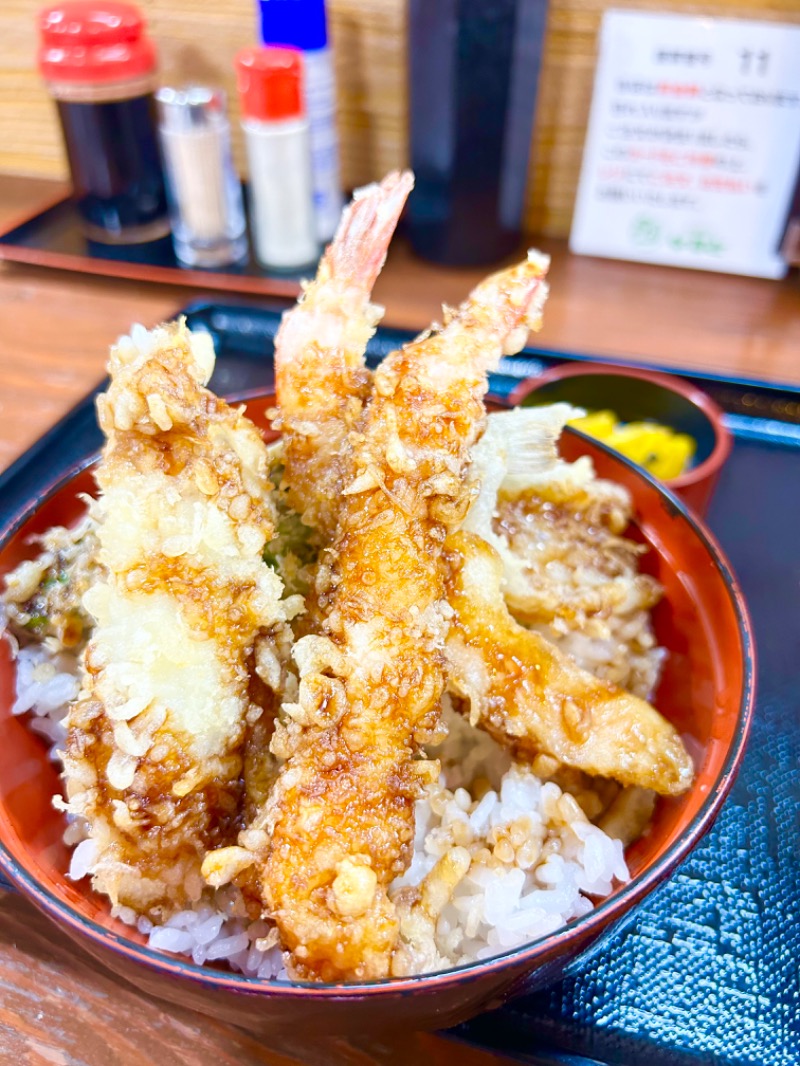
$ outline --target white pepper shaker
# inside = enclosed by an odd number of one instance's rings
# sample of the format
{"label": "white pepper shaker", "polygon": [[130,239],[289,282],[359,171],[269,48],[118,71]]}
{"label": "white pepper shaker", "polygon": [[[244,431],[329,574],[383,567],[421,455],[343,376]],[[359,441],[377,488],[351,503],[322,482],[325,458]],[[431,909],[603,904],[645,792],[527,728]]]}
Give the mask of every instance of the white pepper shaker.
{"label": "white pepper shaker", "polygon": [[247,48],[237,55],[236,66],[249,171],[251,233],[256,257],[266,269],[299,270],[316,262],[319,250],[316,235],[309,126],[304,105],[302,78],[302,55],[298,50],[282,48]]}
{"label": "white pepper shaker", "polygon": [[339,143],[336,118],[337,104],[333,56],[328,40],[326,0],[259,0],[260,41],[263,45],[296,48],[302,52],[304,96],[309,123],[317,237],[322,244],[332,240],[338,226],[343,206],[339,159]]}
{"label": "white pepper shaker", "polygon": [[222,91],[198,86],[185,89],[163,88],[157,94],[159,113],[159,133],[167,178],[167,189],[176,258],[186,266],[214,268],[240,262],[247,254],[246,222],[240,182],[233,165],[225,95]]}

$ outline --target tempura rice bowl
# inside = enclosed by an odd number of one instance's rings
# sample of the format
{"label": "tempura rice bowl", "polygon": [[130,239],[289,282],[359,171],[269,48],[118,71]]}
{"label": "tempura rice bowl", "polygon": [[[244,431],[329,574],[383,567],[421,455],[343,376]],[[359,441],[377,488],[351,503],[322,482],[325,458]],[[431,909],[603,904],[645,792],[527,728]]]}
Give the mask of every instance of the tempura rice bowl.
{"label": "tempura rice bowl", "polygon": [[[626,460],[575,432],[566,432],[561,448],[568,459],[589,453],[600,476],[622,482],[632,493],[640,536],[653,547],[642,565],[665,586],[665,598],[653,611],[657,639],[670,652],[655,702],[691,742],[698,775],[690,791],[679,798],[659,801],[651,830],[625,852],[631,879],[559,931],[543,932],[526,946],[505,951],[500,944],[491,958],[438,973],[368,984],[320,986],[249,976],[154,950],[143,933],[110,916],[108,902],[93,894],[87,881],[69,881],[70,853],[63,841],[64,819],[51,805],[51,796],[60,789],[57,769],[48,760],[48,742],[12,713],[15,668],[5,642],[0,652],[0,867],[31,900],[98,959],[144,991],[264,1034],[280,1024],[343,1033],[396,1026],[420,1028],[443,1027],[499,1004],[515,991],[545,986],[624,917],[680,862],[710,826],[732,782],[742,753],[753,702],[753,649],[746,609],[728,565],[708,534],[670,494]],[[8,520],[0,542],[0,570],[5,573],[31,554],[30,536],[57,524],[71,524],[83,510],[78,494],[94,489],[89,466],[71,473]],[[247,413],[262,425],[270,396],[249,402]]]}

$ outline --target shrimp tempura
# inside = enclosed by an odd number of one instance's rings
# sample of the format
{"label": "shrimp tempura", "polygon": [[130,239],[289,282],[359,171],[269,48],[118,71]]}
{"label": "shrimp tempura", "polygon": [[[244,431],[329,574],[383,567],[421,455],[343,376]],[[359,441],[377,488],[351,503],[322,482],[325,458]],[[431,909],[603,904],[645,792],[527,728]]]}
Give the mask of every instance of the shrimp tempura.
{"label": "shrimp tempura", "polygon": [[[452,566],[448,582],[448,602],[455,613],[447,643],[450,688],[472,720],[525,761],[543,752],[574,768],[666,794],[685,792],[693,778],[693,762],[672,725],[644,699],[588,672],[538,632],[524,628],[511,613],[548,619],[551,598],[569,619],[593,614],[626,621],[635,634],[650,630],[646,609],[659,598],[660,588],[652,577],[636,572],[637,547],[620,536],[630,518],[631,500],[622,486],[597,478],[588,456],[568,463],[558,455],[557,440],[567,420],[578,412],[566,405],[520,409],[490,416],[488,429],[474,450],[472,473],[481,486],[460,532],[448,541],[447,550]],[[506,534],[510,506],[517,507],[527,539],[522,554]],[[556,521],[536,521],[546,503],[554,508]],[[625,660],[637,659],[632,637]],[[596,576],[588,582],[581,569]],[[572,582],[570,566],[578,573]],[[557,566],[547,565],[554,555]]]}
{"label": "shrimp tempura", "polygon": [[303,297],[284,317],[275,342],[276,387],[283,431],[283,458],[290,503],[309,526],[329,537],[334,530],[337,503],[347,471],[347,436],[360,416],[371,379],[364,363],[364,352],[384,310],[370,302],[371,291],[383,265],[390,242],[414,178],[408,171],[389,174],[382,182],[358,190],[343,216],[335,237],[320,262],[316,278],[306,286]]}
{"label": "shrimp tempura", "polygon": [[682,794],[691,784],[694,773],[692,760],[675,728],[650,704],[610,683],[596,678],[536,632],[520,626],[508,612],[501,590],[503,563],[495,549],[475,534],[460,531],[447,541],[451,570],[448,586],[448,601],[455,613],[447,644],[450,690],[464,700],[472,721],[512,750],[516,759],[526,763],[544,751],[567,766],[668,795]]}
{"label": "shrimp tempura", "polygon": [[[288,489],[285,509],[279,512],[279,527],[292,527],[286,542],[290,557],[295,551],[316,556],[321,545],[328,545],[335,532],[338,507],[345,479],[352,474],[350,435],[361,415],[372,377],[365,365],[365,349],[383,312],[371,302],[371,291],[384,262],[391,238],[414,179],[410,172],[389,174],[384,180],[357,191],[319,265],[316,278],[305,286],[304,296],[284,316],[276,338],[274,355],[279,416],[274,425],[283,429],[278,462],[283,468],[282,487]],[[249,733],[245,748],[246,829],[241,841],[262,851],[264,839],[256,825],[277,773],[276,759],[269,747],[279,703],[296,699],[296,679],[290,667],[290,643],[279,638],[260,642],[256,650],[257,677],[253,680],[261,695],[260,702],[272,708]],[[238,845],[210,852],[203,864],[203,874],[212,885],[221,885],[254,864],[252,853]],[[298,621],[301,632],[319,632],[319,620],[312,579],[307,589],[307,571],[298,585],[297,570],[284,573],[287,582],[306,595],[306,611]],[[260,896],[251,870],[238,882],[248,896]],[[300,523],[291,520],[302,514]]]}
{"label": "shrimp tempura", "polygon": [[241,800],[242,746],[246,729],[262,712],[250,701],[247,662],[259,634],[283,623],[299,603],[281,600],[282,584],[260,555],[274,528],[264,442],[248,419],[204,388],[215,362],[210,342],[178,325],[121,339],[110,354],[111,385],[98,402],[99,419],[107,440],[96,476],[102,494],[93,506],[101,572],[83,599],[95,626],[86,652],[81,695],[69,712],[65,775],[69,811],[86,819],[90,840],[81,846],[95,886],[116,904],[158,917],[199,897],[203,885],[199,867],[206,850],[234,839]]}
{"label": "shrimp tempura", "polygon": [[[283,428],[279,460],[283,467],[282,485],[288,489],[284,519],[291,514],[299,540],[306,540],[312,553],[333,535],[339,496],[349,467],[349,434],[360,416],[372,378],[365,365],[365,349],[382,315],[382,309],[370,302],[372,288],[383,265],[390,241],[414,179],[410,172],[389,174],[383,181],[358,190],[343,214],[336,235],[321,259],[316,278],[305,286],[304,296],[284,316],[276,338],[274,356],[279,418],[274,424]],[[275,775],[275,759],[269,748],[274,723],[265,715],[248,736],[245,754],[246,820],[247,824],[266,799]],[[275,716],[281,699],[294,699],[288,647],[281,648],[273,642],[272,669],[260,668],[254,683],[261,689],[261,703],[273,705]],[[300,622],[304,631],[315,630],[316,604],[310,595]],[[218,874],[226,855],[209,858],[206,868]],[[296,585],[305,595],[310,591],[282,570],[288,586]],[[263,661],[271,645],[262,643],[256,651]]]}
{"label": "shrimp tempura", "polygon": [[425,336],[388,357],[375,374],[373,394],[353,446],[353,477],[340,500],[337,532],[317,582],[325,636],[309,635],[298,641],[294,652],[300,675],[298,703],[282,708],[287,718],[272,743],[287,759],[261,818],[266,844],[258,875],[268,912],[277,922],[293,977],[327,981],[373,979],[388,976],[399,924],[386,887],[408,864],[414,831],[413,806],[423,781],[436,775],[437,765],[414,759],[421,745],[437,735],[439,700],[444,684],[444,644],[447,628],[442,547],[447,532],[463,517],[470,498],[465,475],[471,447],[483,426],[486,371],[524,344],[529,328],[537,328],[545,295],[546,259],[532,254],[527,262],[485,280],[439,332]]}

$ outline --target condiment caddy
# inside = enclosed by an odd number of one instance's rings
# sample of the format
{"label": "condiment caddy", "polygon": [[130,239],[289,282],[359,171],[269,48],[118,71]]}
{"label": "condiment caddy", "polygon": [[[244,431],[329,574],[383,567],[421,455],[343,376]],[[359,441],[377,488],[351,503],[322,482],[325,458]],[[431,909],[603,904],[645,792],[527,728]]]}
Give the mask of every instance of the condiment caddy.
{"label": "condiment caddy", "polygon": [[[158,86],[156,49],[139,8],[122,0],[66,0],[41,11],[39,67],[57,107],[73,181],[74,219],[82,233],[77,244],[96,264],[107,261],[163,269],[292,273],[313,268],[324,241],[332,237],[341,207],[332,76],[327,42],[324,0],[262,0],[259,30],[266,45],[243,50],[236,59],[236,67],[250,176],[249,216],[252,252],[249,256],[244,202],[231,151],[231,132],[224,92],[210,85]],[[4,235],[5,257],[29,260],[18,242],[31,237],[29,232]],[[53,241],[36,240],[39,262],[53,261]],[[137,274],[120,268],[90,272]],[[172,253],[164,246],[171,231]]]}

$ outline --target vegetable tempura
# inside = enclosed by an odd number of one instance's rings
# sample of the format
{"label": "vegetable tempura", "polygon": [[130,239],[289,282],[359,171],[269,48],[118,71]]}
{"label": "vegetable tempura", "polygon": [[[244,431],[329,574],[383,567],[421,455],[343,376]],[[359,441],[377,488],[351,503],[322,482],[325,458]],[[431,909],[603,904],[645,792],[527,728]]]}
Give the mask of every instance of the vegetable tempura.
{"label": "vegetable tempura", "polygon": [[203,885],[199,866],[206,851],[234,837],[240,818],[242,747],[246,726],[262,712],[250,699],[247,661],[258,635],[284,622],[301,604],[281,601],[282,583],[260,556],[275,527],[264,442],[253,424],[203,387],[215,361],[210,343],[179,325],[119,341],[110,358],[111,384],[97,406],[107,442],[95,477],[102,493],[92,508],[101,570],[82,601],[95,626],[85,654],[82,692],[69,713],[65,773],[69,812],[86,821],[93,885],[116,903],[146,914],[199,898]]}

